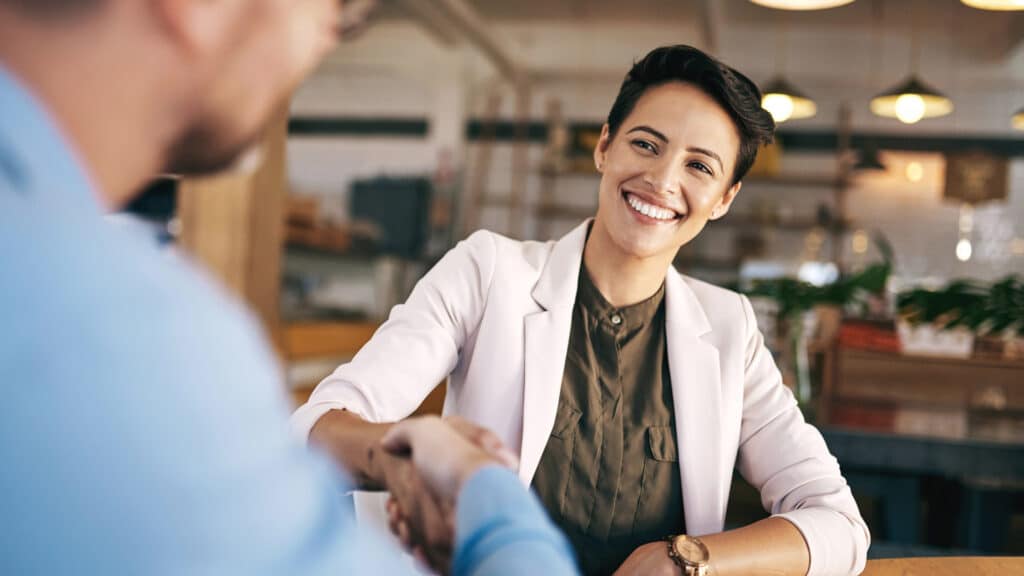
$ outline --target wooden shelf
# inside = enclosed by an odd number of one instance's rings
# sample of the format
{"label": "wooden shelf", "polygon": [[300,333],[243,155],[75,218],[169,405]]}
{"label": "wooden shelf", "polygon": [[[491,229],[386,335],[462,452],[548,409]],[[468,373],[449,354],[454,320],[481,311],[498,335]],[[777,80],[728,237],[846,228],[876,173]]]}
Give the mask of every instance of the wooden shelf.
{"label": "wooden shelf", "polygon": [[744,184],[759,185],[782,186],[800,188],[827,188],[834,189],[845,185],[844,181],[838,177],[823,175],[800,176],[798,175],[778,175],[780,176],[762,177],[764,176],[744,178]]}
{"label": "wooden shelf", "polygon": [[285,358],[289,361],[337,357],[349,357],[355,354],[372,336],[380,325],[376,322],[296,322],[284,327],[282,339],[282,346]]}

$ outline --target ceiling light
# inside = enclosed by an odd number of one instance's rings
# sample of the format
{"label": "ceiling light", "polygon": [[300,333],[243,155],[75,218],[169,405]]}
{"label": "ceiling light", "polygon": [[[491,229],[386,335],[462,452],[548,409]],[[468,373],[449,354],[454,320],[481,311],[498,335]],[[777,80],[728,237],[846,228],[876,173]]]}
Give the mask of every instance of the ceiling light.
{"label": "ceiling light", "polygon": [[880,94],[871,100],[870,108],[873,113],[879,116],[895,118],[906,124],[912,124],[922,119],[943,116],[949,114],[953,111],[953,104],[951,100],[941,93],[920,81],[917,77],[913,76],[894,88]]}
{"label": "ceiling light", "polygon": [[1024,0],[961,0],[963,4],[975,8],[984,10],[1005,11],[1015,11],[1024,10]]}
{"label": "ceiling light", "polygon": [[852,3],[855,0],[750,0],[754,3],[766,7],[784,10],[816,10],[832,8]]}
{"label": "ceiling light", "polygon": [[817,111],[815,102],[800,92],[788,82],[780,77],[768,83],[763,92],[762,107],[770,113],[777,124],[789,120],[813,117]]}

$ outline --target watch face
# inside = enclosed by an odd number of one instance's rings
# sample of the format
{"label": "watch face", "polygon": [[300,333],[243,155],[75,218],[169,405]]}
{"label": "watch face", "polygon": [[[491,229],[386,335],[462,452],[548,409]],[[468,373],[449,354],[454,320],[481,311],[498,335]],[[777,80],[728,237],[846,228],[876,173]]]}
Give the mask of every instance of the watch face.
{"label": "watch face", "polygon": [[702,545],[688,538],[683,537],[676,540],[676,549],[680,556],[688,561],[696,563],[707,563],[709,555],[706,548]]}

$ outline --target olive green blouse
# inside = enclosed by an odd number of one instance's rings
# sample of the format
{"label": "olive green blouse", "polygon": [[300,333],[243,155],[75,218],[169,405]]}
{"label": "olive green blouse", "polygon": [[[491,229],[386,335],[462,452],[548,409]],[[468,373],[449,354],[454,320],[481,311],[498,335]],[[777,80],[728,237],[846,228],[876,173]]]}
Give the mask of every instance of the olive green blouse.
{"label": "olive green blouse", "polygon": [[649,300],[621,308],[610,306],[593,284],[585,267],[581,267],[565,369],[554,427],[532,484],[554,521],[565,531],[576,551],[584,574],[612,574],[638,546],[685,531],[676,441],[672,392],[665,348],[664,284]]}

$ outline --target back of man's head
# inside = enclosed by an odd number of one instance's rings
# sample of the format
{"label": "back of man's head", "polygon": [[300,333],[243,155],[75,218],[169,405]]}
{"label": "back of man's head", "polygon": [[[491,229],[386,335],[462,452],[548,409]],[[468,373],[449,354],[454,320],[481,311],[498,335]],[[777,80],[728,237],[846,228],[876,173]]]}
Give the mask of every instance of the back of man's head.
{"label": "back of man's head", "polygon": [[0,0],[0,7],[7,6],[15,9],[23,14],[45,18],[58,18],[69,17],[86,13],[102,4],[106,0]]}
{"label": "back of man's head", "polygon": [[121,204],[147,179],[161,170],[187,174],[211,173],[228,167],[259,138],[271,113],[285,105],[289,94],[335,42],[340,0],[0,0],[0,65],[21,78],[60,121],[112,207]]}

